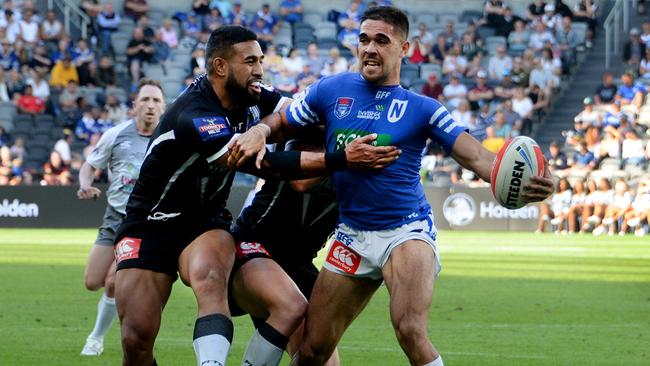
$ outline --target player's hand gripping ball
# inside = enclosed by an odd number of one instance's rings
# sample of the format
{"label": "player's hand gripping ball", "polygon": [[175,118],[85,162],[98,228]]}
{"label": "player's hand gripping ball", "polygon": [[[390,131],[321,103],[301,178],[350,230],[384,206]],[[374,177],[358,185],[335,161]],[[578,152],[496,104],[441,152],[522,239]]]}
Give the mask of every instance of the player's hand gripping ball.
{"label": "player's hand gripping ball", "polygon": [[491,184],[492,192],[497,202],[501,205],[509,209],[517,209],[525,206],[527,202],[522,198],[522,194],[526,185],[528,185],[531,176],[544,176],[544,170],[545,166],[544,157],[540,148],[534,140],[525,136],[519,136],[507,141],[499,151],[494,161],[491,173]]}

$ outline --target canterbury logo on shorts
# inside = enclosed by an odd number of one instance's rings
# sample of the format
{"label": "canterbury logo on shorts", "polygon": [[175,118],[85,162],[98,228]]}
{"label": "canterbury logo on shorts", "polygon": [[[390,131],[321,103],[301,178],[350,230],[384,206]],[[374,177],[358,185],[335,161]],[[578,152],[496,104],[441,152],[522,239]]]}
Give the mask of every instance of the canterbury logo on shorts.
{"label": "canterbury logo on shorts", "polygon": [[117,263],[129,259],[134,259],[139,257],[139,252],[141,243],[141,239],[135,238],[125,237],[116,244],[115,249],[115,254]]}
{"label": "canterbury logo on shorts", "polygon": [[347,273],[353,274],[356,273],[361,261],[360,255],[355,252],[350,248],[346,246],[337,240],[335,240],[332,245],[326,259],[327,262],[339,269]]}
{"label": "canterbury logo on shorts", "polygon": [[262,254],[270,257],[269,253],[260,243],[250,242],[238,242],[236,245],[236,252],[237,258],[241,258],[253,254]]}

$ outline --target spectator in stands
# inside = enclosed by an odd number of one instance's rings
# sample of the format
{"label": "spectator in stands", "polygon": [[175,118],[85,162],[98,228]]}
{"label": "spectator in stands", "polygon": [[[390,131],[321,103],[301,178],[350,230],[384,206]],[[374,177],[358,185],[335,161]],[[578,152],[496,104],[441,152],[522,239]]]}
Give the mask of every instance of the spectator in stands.
{"label": "spectator in stands", "polygon": [[443,89],[443,94],[448,105],[454,108],[458,108],[459,104],[466,99],[467,93],[467,89],[465,85],[460,82],[461,75],[457,73],[453,73],[450,79],[450,83],[446,85]]}
{"label": "spectator in stands", "polygon": [[49,160],[44,164],[43,169],[43,178],[40,183],[41,185],[45,186],[64,185],[62,186],[70,185],[72,181],[72,177],[69,170],[69,167],[64,164],[60,156],[56,151],[52,151],[50,154]]}
{"label": "spectator in stands", "polygon": [[72,57],[67,53],[62,60],[57,61],[55,65],[52,70],[50,78],[50,83],[51,87],[58,89],[62,88],[67,85],[68,85],[70,81],[74,81],[77,85],[79,82],[79,76],[76,68],[72,62]]}
{"label": "spectator in stands", "polygon": [[49,73],[53,65],[53,63],[48,54],[47,48],[45,44],[38,44],[34,50],[29,66],[31,68],[35,71],[45,75]]}
{"label": "spectator in stands", "polygon": [[124,15],[132,19],[135,23],[141,16],[146,15],[150,8],[149,7],[147,0],[124,0]]}
{"label": "spectator in stands", "polygon": [[467,96],[470,103],[471,110],[476,111],[480,109],[483,104],[489,104],[494,98],[494,91],[487,84],[487,73],[481,69],[477,74],[475,86],[469,91]]}
{"label": "spectator in stands", "polygon": [[616,93],[615,100],[620,102],[621,106],[628,105],[634,105],[637,109],[642,106],[644,97],[646,90],[645,86],[639,82],[635,82],[634,77],[631,73],[627,72],[621,76],[622,83]]}
{"label": "spectator in stands", "polygon": [[97,20],[98,15],[102,12],[103,6],[99,2],[99,0],[81,0],[80,5],[81,10],[86,13],[90,19],[92,31],[92,37],[95,37],[95,42],[100,38],[100,32]]}
{"label": "spectator in stands", "polygon": [[452,47],[452,46],[455,42],[459,40],[459,38],[457,34],[454,29],[454,22],[450,20],[446,24],[445,28],[438,36],[442,35],[445,39],[446,45],[447,48]]}
{"label": "spectator in stands", "polygon": [[573,190],[568,210],[563,213],[562,216],[563,221],[566,220],[568,225],[568,233],[571,234],[575,233],[579,223],[578,223],[577,219],[581,217],[586,200],[587,194],[585,191],[585,181],[581,179],[576,181],[573,185]]}
{"label": "spectator in stands", "polygon": [[97,17],[97,23],[100,34],[102,54],[107,54],[111,48],[111,35],[118,30],[121,20],[121,16],[114,11],[113,6],[111,2],[108,2],[103,5],[103,9]]}
{"label": "spectator in stands", "polygon": [[107,118],[112,121],[117,125],[127,120],[128,116],[128,109],[124,103],[120,102],[116,96],[112,94],[108,94],[106,98],[106,103],[104,107],[107,112]]}
{"label": "spectator in stands", "polygon": [[605,158],[610,158],[620,160],[621,155],[621,144],[622,136],[615,127],[608,126],[603,129],[604,134],[599,146],[597,157],[601,163]]}
{"label": "spectator in stands", "polygon": [[39,35],[39,25],[37,21],[33,19],[33,11],[30,9],[26,9],[23,13],[23,19],[19,23],[19,27],[20,31],[19,35],[21,39],[25,42],[30,49],[34,47],[36,43],[40,40]]}
{"label": "spectator in stands", "polygon": [[334,61],[334,70],[335,74],[341,73],[347,71],[349,66],[348,62],[345,58],[340,55],[340,50],[336,47],[330,48],[328,61]]}
{"label": "spectator in stands", "polygon": [[597,88],[595,92],[594,99],[596,105],[610,104],[614,102],[615,99],[618,92],[618,89],[614,82],[614,77],[612,73],[607,72],[603,74],[602,80],[602,84]]}
{"label": "spectator in stands", "polygon": [[612,105],[611,109],[605,113],[603,120],[602,127],[613,126],[611,127],[618,128],[621,124],[622,119],[626,116],[626,112],[622,111],[620,101],[615,101]]}
{"label": "spectator in stands", "polygon": [[632,28],[630,31],[630,37],[629,41],[625,44],[623,52],[623,59],[625,63],[633,68],[637,69],[641,60],[645,54],[646,45],[641,39],[639,30],[636,28]]}
{"label": "spectator in stands", "polygon": [[143,29],[136,27],[133,31],[133,36],[128,45],[126,51],[128,58],[128,62],[130,70],[131,80],[134,82],[139,80],[143,62],[148,62],[152,61],[155,50],[151,42],[144,38]]}
{"label": "spectator in stands", "polygon": [[442,71],[443,75],[448,75],[456,73],[464,74],[467,68],[467,60],[461,53],[461,49],[460,44],[456,41],[445,57],[442,66]]}
{"label": "spectator in stands", "polygon": [[518,22],[522,23],[523,26],[524,19],[516,15],[514,15],[512,9],[508,6],[504,8],[503,20],[500,25],[496,30],[496,35],[501,36],[508,38],[510,34],[514,31]]}
{"label": "spectator in stands", "polygon": [[203,24],[205,24],[205,18],[202,24],[198,19],[197,14],[193,12],[189,12],[187,18],[182,24],[185,35],[193,38],[198,40],[200,37],[203,28]]}
{"label": "spectator in stands", "polygon": [[[14,143],[10,148],[11,157],[20,159],[24,161],[27,156],[27,155],[24,138],[20,137],[19,137],[15,139]],[[0,145],[4,145],[3,144],[0,141]],[[7,143],[4,144],[6,147]],[[2,140],[1,137],[0,140]]]}
{"label": "spectator in stands", "polygon": [[462,37],[461,44],[461,52],[464,57],[468,60],[473,60],[476,55],[479,54],[484,55],[485,51],[482,46],[482,41],[476,41],[472,32],[465,32]]}
{"label": "spectator in stands", "polygon": [[579,150],[574,154],[572,159],[573,163],[571,168],[571,172],[575,173],[580,172],[586,173],[591,171],[595,169],[597,164],[597,160],[595,156],[592,152],[588,150],[587,142],[583,140],[579,143]]}
{"label": "spectator in stands", "polygon": [[496,136],[495,130],[492,125],[488,127],[486,127],[486,136],[481,143],[486,149],[494,153],[497,153],[505,143],[505,138]]}
{"label": "spectator in stands", "polygon": [[649,45],[650,47],[650,20],[645,20],[642,24],[642,29],[640,37],[642,42],[646,45],[647,50]]}
{"label": "spectator in stands", "polygon": [[155,32],[153,28],[151,27],[149,18],[146,14],[142,14],[138,19],[136,23],[136,27],[138,27],[142,29],[145,38],[151,40],[155,36]]}
{"label": "spectator in stands", "polygon": [[229,17],[232,11],[233,7],[230,1],[228,0],[211,0],[210,3],[210,9],[217,8],[218,8],[222,16],[226,18]]}
{"label": "spectator in stands", "polygon": [[581,0],[574,6],[574,14],[573,21],[578,22],[582,22],[587,23],[588,31],[586,35],[585,45],[588,49],[592,47],[592,42],[593,36],[595,32],[597,24],[597,15],[596,13],[597,9],[597,5],[595,1],[591,0]]}
{"label": "spectator in stands", "polygon": [[101,87],[115,86],[116,84],[117,78],[115,70],[112,59],[109,56],[105,55],[99,59],[99,64],[96,71],[95,84]]}
{"label": "spectator in stands", "polygon": [[302,21],[302,17],[303,9],[302,5],[301,0],[282,0],[279,6],[279,12],[282,19],[283,20],[291,24],[297,23]]}
{"label": "spectator in stands", "polygon": [[8,146],[10,139],[11,141],[11,135],[10,137],[5,128],[6,127],[0,126],[0,127],[0,147],[4,146]]}
{"label": "spectator in stands", "polygon": [[32,91],[34,96],[40,98],[47,103],[50,95],[50,88],[48,83],[43,76],[45,75],[40,72],[36,71],[31,71],[31,77],[27,80],[27,84],[32,87]]}
{"label": "spectator in stands", "polygon": [[559,85],[559,78],[550,71],[548,67],[547,69],[542,59],[535,59],[533,63],[535,68],[531,71],[529,81],[529,88],[536,86],[544,92],[546,96],[550,96],[552,94],[552,90]]}
{"label": "spectator in stands", "polygon": [[162,39],[170,48],[175,49],[178,45],[179,41],[179,37],[178,33],[174,27],[172,19],[167,18],[163,21],[163,25],[158,29],[161,33]]}
{"label": "spectator in stands", "polygon": [[152,62],[160,64],[165,63],[171,56],[171,49],[167,43],[163,39],[162,32],[159,30],[157,30],[154,39],[152,40],[152,44],[154,51]]}
{"label": "spectator in stands", "polygon": [[48,43],[52,47],[56,47],[59,41],[63,36],[63,24],[56,17],[56,13],[51,9],[47,11],[47,17],[41,25],[40,33],[40,37],[42,41]]}
{"label": "spectator in stands", "polygon": [[[350,50],[350,51],[355,58],[357,54],[357,50],[359,43],[359,29],[355,25],[354,21],[350,20],[344,22],[345,26],[340,31],[337,38],[340,44],[344,47]],[[420,49],[419,43],[418,45],[413,45],[409,48],[417,47],[419,53]],[[407,55],[406,57],[413,57],[413,53],[410,48],[411,55]],[[420,53],[420,59],[423,60],[424,56]]]}
{"label": "spectator in stands", "polygon": [[[99,134],[93,134],[90,138],[90,140],[88,144],[82,151],[82,157],[85,162],[86,159],[92,152],[95,148],[101,137],[101,135]],[[98,171],[96,171],[96,177],[97,175],[98,174],[102,174]]]}
{"label": "spectator in stands", "polygon": [[255,32],[258,38],[258,43],[259,41],[261,47],[264,52],[268,51],[269,46],[273,40],[273,34],[272,27],[267,23],[263,17],[256,17],[253,23],[250,28],[254,32]]}
{"label": "spectator in stands", "polygon": [[622,142],[621,156],[622,160],[624,166],[644,166],[646,162],[644,144],[643,140],[640,139],[637,133],[634,129],[630,129],[625,132],[623,141]]}
{"label": "spectator in stands", "polygon": [[10,10],[5,10],[4,12],[6,21],[6,25],[3,27],[6,32],[6,37],[12,44],[16,42],[20,34],[20,29],[19,22],[14,15],[14,11]]}
{"label": "spectator in stands", "polygon": [[193,75],[199,75],[206,72],[206,57],[204,48],[196,48],[192,53],[191,65],[190,65]]}
{"label": "spectator in stands", "polygon": [[556,232],[561,232],[564,228],[564,217],[568,212],[570,207],[572,195],[572,188],[569,182],[566,178],[561,178],[557,186],[557,190],[550,200],[550,205],[547,201],[540,204],[540,215],[537,228],[536,233],[542,233],[545,229],[546,222],[549,222],[556,227]]}
{"label": "spectator in stands", "polygon": [[91,66],[95,61],[95,56],[92,50],[88,46],[84,39],[80,39],[77,41],[77,45],[71,53],[72,60],[77,70],[79,78],[79,84],[83,86],[91,83],[91,76],[90,74]]}
{"label": "spectator in stands", "polygon": [[359,29],[361,17],[362,14],[359,8],[359,3],[355,2],[356,1],[351,1],[346,10],[340,14],[338,19],[338,23],[341,28],[355,29]]}
{"label": "spectator in stands", "polygon": [[17,101],[16,105],[19,112],[23,114],[32,114],[30,115],[42,114],[45,110],[45,101],[42,99],[33,95],[33,89],[31,85],[26,85],[24,89],[23,95],[21,95]]}
{"label": "spectator in stands", "polygon": [[560,51],[561,59],[564,73],[568,73],[571,66],[575,63],[576,57],[576,49],[579,45],[578,34],[572,29],[572,22],[570,17],[564,17],[562,20],[562,29],[557,32],[556,40],[558,50]]}
{"label": "spectator in stands", "polygon": [[21,180],[21,175],[16,175],[15,159],[13,159],[11,155],[10,150],[7,146],[2,146],[0,149],[0,186],[12,185],[11,186],[19,185]]}
{"label": "spectator in stands", "polygon": [[552,49],[548,48],[544,48],[542,52],[541,63],[543,68],[550,72],[551,75],[553,75],[553,83],[555,87],[559,86],[560,82],[560,77],[562,73],[562,63],[559,57],[555,55]]}
{"label": "spectator in stands", "polygon": [[[623,179],[618,179],[615,183],[614,193],[612,197],[612,201],[606,207],[603,219],[600,225],[593,230],[593,235],[600,235],[606,231],[607,231],[610,236],[614,235],[618,224],[618,220],[623,218],[624,215],[631,209],[631,205],[633,200],[633,196],[625,180]],[[618,234],[623,235],[626,233],[622,231]]]}
{"label": "spectator in stands", "polygon": [[59,42],[55,51],[51,55],[51,60],[55,63],[58,61],[63,59],[66,54],[70,54],[73,50],[73,46],[71,43],[71,39],[69,35],[65,35]]}
{"label": "spectator in stands", "polygon": [[297,84],[295,76],[291,74],[289,70],[285,67],[281,70],[280,74],[275,77],[274,82],[274,87],[281,92],[285,96],[291,97],[297,88]]}
{"label": "spectator in stands", "polygon": [[63,135],[54,145],[53,151],[57,152],[60,156],[62,160],[65,165],[70,166],[72,159],[72,150],[71,146],[74,140],[74,134],[68,129],[64,129]]}
{"label": "spectator in stands", "polygon": [[266,2],[264,2],[259,10],[256,14],[253,20],[253,25],[257,20],[259,18],[263,18],[265,22],[265,25],[271,29],[272,33],[276,33],[278,28],[278,18],[273,13],[270,8],[270,5]]}
{"label": "spectator in stands", "polygon": [[4,69],[0,67],[0,102],[7,102],[11,100],[10,93],[9,95],[9,90],[5,77],[5,73]]}
{"label": "spectator in stands", "polygon": [[237,1],[234,5],[233,9],[231,13],[227,18],[227,24],[232,25],[237,25],[245,27],[249,24],[249,20],[242,7],[241,2]]}
{"label": "spectator in stands", "polygon": [[472,117],[472,112],[470,109],[470,105],[467,100],[463,99],[459,103],[457,108],[452,111],[451,114],[452,119],[462,127],[467,128],[470,126]]}
{"label": "spectator in stands", "polygon": [[492,28],[497,29],[503,24],[505,10],[505,6],[501,0],[486,0],[483,9],[483,13],[485,25]]}
{"label": "spectator in stands", "polygon": [[569,167],[568,163],[568,159],[565,153],[560,150],[559,144],[555,141],[552,141],[549,147],[549,152],[547,156],[548,166],[551,171],[554,175],[563,176],[565,175],[566,171]]}
{"label": "spectator in stands", "polygon": [[67,84],[66,88],[62,92],[59,97],[59,105],[63,111],[70,111],[76,109],[78,106],[78,99],[82,96],[78,88],[78,83],[74,80],[70,80]]}
{"label": "spectator in stands", "polygon": [[2,47],[0,50],[0,64],[4,70],[8,70],[19,67],[19,61],[17,56],[12,46],[12,42],[5,38],[2,41]]}
{"label": "spectator in stands", "polygon": [[512,69],[512,59],[506,52],[506,46],[498,46],[497,49],[497,53],[490,58],[488,68],[489,75],[490,79],[495,80],[502,80],[502,79],[507,70],[509,76],[509,71]]}
{"label": "spectator in stands", "polygon": [[476,53],[472,59],[468,63],[464,75],[466,78],[471,79],[476,78],[479,71],[484,71],[484,67],[483,57],[482,53]]}
{"label": "spectator in stands", "polygon": [[522,133],[526,133],[530,130],[532,123],[532,118],[534,109],[534,105],[532,101],[525,93],[523,88],[520,87],[515,89],[513,98],[512,99],[512,109],[521,116],[522,122]]}
{"label": "spectator in stands", "polygon": [[303,57],[299,53],[297,48],[291,48],[287,56],[283,60],[284,69],[286,69],[287,73],[290,77],[295,79],[295,77],[298,73],[302,72],[305,61]]}
{"label": "spectator in stands", "polygon": [[18,59],[20,69],[21,67],[21,70],[23,66],[28,65],[27,64],[29,60],[29,56],[26,47],[25,49],[25,44],[21,39],[17,39],[15,43],[14,44],[14,51]]}
{"label": "spectator in stands", "polygon": [[541,22],[546,26],[547,30],[553,34],[553,35],[557,35],[558,30],[561,26],[562,18],[560,14],[556,13],[555,5],[550,3],[545,5],[544,9],[544,13],[541,18]]}
{"label": "spectator in stands", "polygon": [[593,126],[600,127],[602,124],[602,114],[594,110],[593,105],[593,101],[591,97],[586,97],[583,101],[584,108],[579,114],[574,117],[574,130],[579,134],[585,133],[584,132],[588,126]]}
{"label": "spectator in stands", "polygon": [[650,224],[650,178],[642,178],[639,182],[636,195],[629,210],[625,213],[621,228],[619,232],[625,234],[629,228],[636,228],[635,235],[640,236],[644,236],[645,233],[644,224]]}
{"label": "spectator in stands", "polygon": [[318,47],[315,42],[311,42],[307,47],[307,56],[304,62],[309,65],[312,72],[318,75],[323,68],[325,60],[325,58],[320,56],[318,52]]}
{"label": "spectator in stands", "polygon": [[524,51],[528,46],[530,42],[530,33],[525,28],[523,21],[516,21],[514,24],[514,31],[510,32],[507,38],[508,44],[510,49],[516,51]]}
{"label": "spectator in stands", "polygon": [[278,74],[283,66],[283,62],[282,57],[278,55],[276,47],[273,45],[269,45],[266,52],[264,61],[263,68],[265,72],[265,76],[273,76]]}
{"label": "spectator in stands", "polygon": [[8,90],[9,95],[12,100],[17,100],[24,91],[24,88],[26,84],[24,79],[22,75],[18,69],[11,69],[9,72],[9,76],[7,80],[7,84]]}
{"label": "spectator in stands", "polygon": [[502,72],[501,77],[500,83],[494,88],[494,95],[495,99],[502,101],[506,101],[510,99],[514,96],[514,91],[517,86],[513,81],[511,75],[511,71],[506,69]]}
{"label": "spectator in stands", "polygon": [[436,73],[431,73],[427,79],[427,83],[422,86],[421,94],[435,99],[439,101],[444,101],[443,91],[443,87],[438,83],[438,78]]}
{"label": "spectator in stands", "polygon": [[429,62],[435,64],[442,64],[447,55],[447,53],[450,47],[447,45],[445,36],[441,34],[437,36],[435,45],[433,45],[429,58]]}
{"label": "spectator in stands", "polygon": [[650,48],[646,48],[644,57],[640,61],[638,73],[640,78],[644,79],[644,81],[650,81]]}
{"label": "spectator in stands", "polygon": [[309,63],[305,63],[303,66],[303,71],[296,76],[296,81],[298,84],[298,92],[303,90],[310,85],[318,80],[318,76],[313,72]]}
{"label": "spectator in stands", "polygon": [[[215,30],[226,24],[226,19],[223,15],[219,7],[215,5],[210,8],[210,13],[204,16],[203,21],[203,28],[208,34]],[[198,18],[197,19],[197,23],[199,23]]]}
{"label": "spectator in stands", "polygon": [[544,15],[546,3],[542,0],[534,0],[528,7],[527,17],[529,22],[535,24],[539,23],[543,15]]}
{"label": "spectator in stands", "polygon": [[524,68],[523,63],[523,59],[518,56],[513,59],[513,67],[510,74],[513,82],[520,87],[528,87],[529,83],[529,72]]}
{"label": "spectator in stands", "polygon": [[470,121],[470,124],[468,128],[471,135],[480,142],[484,141],[487,137],[487,128],[492,126],[494,123],[494,117],[490,110],[489,105],[484,105],[479,112],[477,116],[476,114]]}
{"label": "spectator in stands", "polygon": [[503,113],[505,119],[505,123],[511,126],[511,136],[514,137],[520,135],[523,126],[523,122],[521,117],[518,113],[513,110],[512,101],[511,99],[506,99],[500,106],[497,110]]}
{"label": "spectator in stands", "polygon": [[553,35],[546,27],[543,22],[537,22],[535,25],[535,31],[530,37],[528,46],[536,53],[539,55],[547,43],[555,44],[555,39]]}

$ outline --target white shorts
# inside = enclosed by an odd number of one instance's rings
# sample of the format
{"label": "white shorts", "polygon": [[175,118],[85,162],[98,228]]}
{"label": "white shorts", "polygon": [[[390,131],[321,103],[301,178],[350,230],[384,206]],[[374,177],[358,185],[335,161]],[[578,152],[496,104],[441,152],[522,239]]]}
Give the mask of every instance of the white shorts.
{"label": "white shorts", "polygon": [[413,222],[394,229],[374,231],[368,231],[356,230],[342,223],[336,229],[323,267],[332,272],[347,276],[360,277],[366,277],[374,279],[383,279],[382,268],[388,260],[393,249],[409,240],[420,240],[430,245],[435,255],[434,271],[437,276],[441,269],[438,251],[435,244],[436,232],[431,215],[422,220]]}

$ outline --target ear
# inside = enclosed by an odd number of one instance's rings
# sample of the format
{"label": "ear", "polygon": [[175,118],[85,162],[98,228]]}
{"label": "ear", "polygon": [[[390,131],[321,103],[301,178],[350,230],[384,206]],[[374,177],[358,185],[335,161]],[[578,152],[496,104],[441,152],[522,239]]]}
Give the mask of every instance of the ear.
{"label": "ear", "polygon": [[217,76],[222,77],[226,77],[228,74],[228,66],[229,68],[228,62],[224,59],[219,57],[215,57],[212,62],[212,65],[214,70],[214,74]]}
{"label": "ear", "polygon": [[410,42],[407,40],[406,42],[405,40],[401,47],[401,50],[400,57],[403,58],[405,57],[410,47]]}

